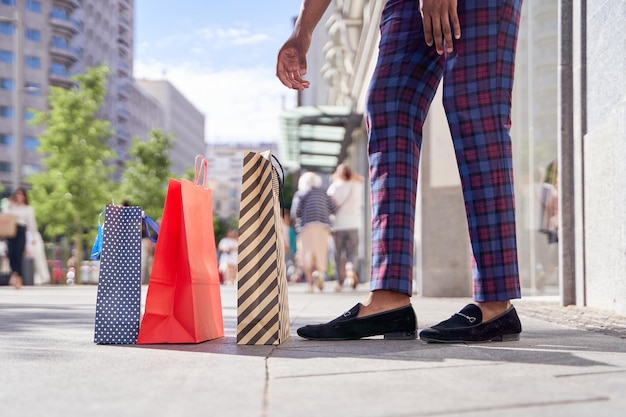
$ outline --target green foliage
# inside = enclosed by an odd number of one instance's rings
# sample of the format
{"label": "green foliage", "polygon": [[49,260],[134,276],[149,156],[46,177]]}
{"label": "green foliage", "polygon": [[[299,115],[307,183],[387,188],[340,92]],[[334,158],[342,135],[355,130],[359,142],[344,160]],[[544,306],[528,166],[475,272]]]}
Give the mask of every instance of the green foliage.
{"label": "green foliage", "polygon": [[149,133],[148,140],[144,141],[134,137],[129,153],[134,158],[126,163],[126,168],[122,176],[122,183],[118,193],[119,200],[127,200],[133,205],[141,206],[144,212],[155,220],[161,217],[164,205],[168,181],[173,175],[170,170],[171,160],[168,156],[169,151],[174,145],[173,135],[168,135],[156,129]]}
{"label": "green foliage", "polygon": [[49,96],[49,110],[45,111],[34,110],[33,125],[45,125],[45,129],[39,137],[40,146],[37,151],[45,155],[42,161],[45,171],[32,176],[28,179],[33,186],[31,196],[39,223],[45,227],[44,234],[47,238],[62,236],[74,237],[73,241],[77,247],[81,247],[85,230],[94,229],[97,216],[107,202],[111,201],[111,190],[115,187],[110,179],[115,166],[110,162],[117,155],[106,143],[113,133],[108,121],[98,119],[96,115],[103,103],[106,92],[106,81],[110,70],[105,66],[98,66],[72,78],[77,83],[73,89],[67,89],[51,86]]}

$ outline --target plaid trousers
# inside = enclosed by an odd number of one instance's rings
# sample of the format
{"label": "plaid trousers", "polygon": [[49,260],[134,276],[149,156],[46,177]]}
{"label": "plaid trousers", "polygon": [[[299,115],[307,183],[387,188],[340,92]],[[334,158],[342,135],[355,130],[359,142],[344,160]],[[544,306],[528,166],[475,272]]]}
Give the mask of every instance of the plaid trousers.
{"label": "plaid trousers", "polygon": [[476,265],[474,273],[474,299],[479,302],[507,300],[520,297],[516,234],[510,126],[511,102],[515,52],[522,0],[465,0],[457,2],[462,38],[454,41],[454,52],[440,56],[425,43],[418,0],[388,0],[383,12],[380,25],[381,35],[378,60],[369,89],[367,104],[372,211],[372,291],[383,289],[412,294],[412,281],[415,204],[423,124],[439,83],[443,76],[443,102],[451,133],[462,185],[472,250]]}

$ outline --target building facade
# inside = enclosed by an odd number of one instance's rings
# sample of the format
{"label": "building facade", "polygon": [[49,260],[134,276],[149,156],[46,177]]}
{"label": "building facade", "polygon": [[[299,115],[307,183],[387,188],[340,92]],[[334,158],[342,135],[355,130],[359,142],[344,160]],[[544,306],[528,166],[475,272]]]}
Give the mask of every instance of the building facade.
{"label": "building facade", "polygon": [[245,151],[263,152],[269,150],[274,154],[278,152],[276,143],[245,144],[211,144],[206,147],[205,155],[208,165],[208,169],[209,187],[212,191],[213,211],[218,218],[225,219],[238,218],[241,193],[241,184],[243,161],[243,156]]}
{"label": "building facade", "polygon": [[25,185],[25,176],[41,171],[41,156],[37,151],[38,143],[37,137],[43,128],[27,124],[32,115],[26,109],[46,110],[48,90],[52,86],[70,88],[74,85],[72,75],[104,63],[112,70],[107,85],[107,96],[98,116],[111,123],[113,134],[108,143],[118,154],[117,165],[120,171],[129,157],[128,152],[133,137],[146,138],[150,129],[157,128],[180,138],[171,153],[174,173],[182,174],[185,168],[193,164],[193,156],[204,151],[204,117],[168,82],[155,82],[150,85],[150,92],[145,91],[133,80],[134,14],[134,0],[0,0],[0,181],[6,192]]}
{"label": "building facade", "polygon": [[169,82],[165,80],[142,80],[138,79],[134,82],[144,91],[156,99],[163,111],[163,128],[165,133],[173,133],[175,142],[171,153],[172,165],[171,170],[177,174],[183,174],[186,169],[193,168],[195,156],[204,152],[205,148],[204,134],[205,130],[205,116]]}

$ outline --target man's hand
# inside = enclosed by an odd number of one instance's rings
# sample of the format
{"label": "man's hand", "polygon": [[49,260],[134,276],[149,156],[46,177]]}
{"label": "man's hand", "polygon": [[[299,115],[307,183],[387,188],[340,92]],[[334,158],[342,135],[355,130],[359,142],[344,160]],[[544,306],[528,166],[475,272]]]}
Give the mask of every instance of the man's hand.
{"label": "man's hand", "polygon": [[425,39],[427,45],[432,46],[434,42],[438,54],[442,55],[444,52],[444,40],[446,47],[446,52],[453,52],[453,33],[455,39],[461,38],[461,31],[457,11],[457,0],[421,0],[422,5],[421,9]]}
{"label": "man's hand", "polygon": [[310,42],[304,41],[298,38],[290,38],[281,48],[278,53],[276,71],[276,75],[284,85],[292,89],[299,90],[303,90],[309,87],[310,83],[301,77],[306,75],[307,69],[306,54]]}

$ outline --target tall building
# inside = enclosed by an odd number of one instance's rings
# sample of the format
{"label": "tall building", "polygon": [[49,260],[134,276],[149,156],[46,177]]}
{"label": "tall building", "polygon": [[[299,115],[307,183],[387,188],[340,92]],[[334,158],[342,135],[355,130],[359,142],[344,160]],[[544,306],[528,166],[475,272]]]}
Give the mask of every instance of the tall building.
{"label": "tall building", "polygon": [[136,84],[143,90],[156,99],[163,109],[163,130],[167,133],[175,133],[175,142],[171,153],[172,165],[171,170],[177,174],[182,174],[187,169],[193,167],[195,156],[203,153],[205,148],[204,135],[205,116],[167,80],[142,80],[136,79]]}
{"label": "tall building", "polygon": [[111,67],[112,73],[108,81],[108,94],[99,116],[111,122],[116,134],[109,143],[121,155],[119,166],[123,163],[125,152],[130,143],[126,127],[130,113],[126,91],[132,81],[133,43],[133,0],[54,0],[50,1],[30,0],[2,0],[0,4],[0,72],[2,76],[2,87],[0,97],[0,182],[11,189],[23,184],[25,176],[40,171],[40,155],[35,151],[38,146],[37,136],[42,130],[26,123],[30,117],[28,107],[44,111],[47,107],[47,96],[50,86],[69,88],[73,86],[72,75],[84,71],[89,67],[104,63]]}
{"label": "tall building", "polygon": [[37,151],[39,145],[37,137],[43,129],[26,123],[32,116],[26,109],[46,110],[48,90],[52,86],[70,88],[74,85],[72,75],[86,71],[90,67],[106,64],[111,70],[107,85],[107,96],[99,114],[100,118],[110,121],[113,132],[108,144],[118,153],[117,164],[121,171],[127,158],[132,137],[145,138],[151,129],[157,128],[176,135],[179,139],[171,154],[174,172],[182,173],[185,167],[193,163],[193,156],[204,151],[204,117],[168,82],[151,82],[150,93],[146,92],[133,81],[134,11],[134,0],[0,0],[0,181],[6,192],[24,184],[24,177],[41,171],[41,157]]}
{"label": "tall building", "polygon": [[81,58],[82,51],[73,41],[82,30],[83,24],[72,16],[81,5],[76,1],[66,0],[41,1],[31,0],[1,0],[0,8],[0,182],[11,190],[23,184],[23,176],[40,171],[40,158],[36,151],[38,145],[37,136],[41,129],[31,126],[27,122],[31,115],[24,109],[33,108],[42,110],[46,108],[46,96],[50,86],[70,87],[71,83],[70,75],[73,67]]}
{"label": "tall building", "polygon": [[130,115],[127,127],[118,127],[117,136],[124,136],[129,139],[133,137],[146,138],[149,132],[153,129],[158,129],[165,132],[165,120],[164,109],[157,99],[146,92],[134,82],[120,88],[128,95],[129,107],[133,109]]}

